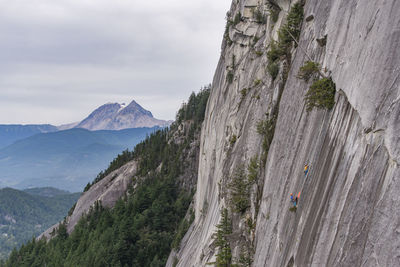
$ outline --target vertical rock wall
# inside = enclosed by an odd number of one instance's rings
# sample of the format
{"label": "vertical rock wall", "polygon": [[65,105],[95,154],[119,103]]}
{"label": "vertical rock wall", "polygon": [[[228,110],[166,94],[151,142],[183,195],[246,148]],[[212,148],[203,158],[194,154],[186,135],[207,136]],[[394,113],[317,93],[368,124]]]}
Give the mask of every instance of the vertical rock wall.
{"label": "vertical rock wall", "polygon": [[[308,58],[299,48],[293,50],[291,67],[284,88],[281,73],[274,82],[266,71],[267,60],[265,55],[271,40],[277,38],[277,30],[283,22],[292,1],[234,0],[230,12],[231,19],[240,11],[244,19],[228,31],[229,39],[224,41],[220,62],[216,71],[202,132],[199,173],[195,204],[196,220],[185,237],[177,254],[178,266],[202,266],[215,261],[215,247],[212,236],[219,221],[221,208],[228,205],[224,189],[228,186],[225,181],[240,164],[247,164],[251,157],[262,154],[261,139],[256,130],[257,122],[265,118],[265,113],[271,113],[275,105],[279,103],[279,112],[274,137],[260,179],[264,184],[254,237],[242,234],[253,243],[255,251],[253,266],[318,266],[400,266],[400,220],[399,203],[400,111],[399,98],[400,55],[397,51],[400,46],[400,2],[395,0],[377,1],[334,0],[330,1],[307,0],[305,4],[305,17],[313,15],[313,19],[303,22],[300,45],[310,56],[331,74],[337,89],[336,104],[332,111],[321,110],[305,111],[304,96],[310,84],[296,78],[298,70]],[[257,7],[266,13],[270,3],[279,5],[282,10],[275,25],[269,18],[266,24],[257,23],[250,9]],[[302,192],[297,212],[290,212],[289,193]],[[320,46],[315,40],[327,35],[327,46]],[[306,179],[303,172],[305,162],[312,166]],[[233,239],[231,246],[234,257],[239,255]],[[257,216],[253,203],[249,216]],[[244,229],[240,218],[235,225]],[[228,77],[229,73],[234,75],[231,83]],[[281,101],[278,96],[283,88]]]}
{"label": "vertical rock wall", "polygon": [[[399,78],[400,58],[396,51],[400,46],[400,3],[396,1],[309,1],[305,4],[305,15],[314,14],[314,21],[304,22],[300,44],[314,59],[330,70],[337,87],[336,105],[331,112],[323,111],[304,112],[302,100],[307,87],[295,77],[299,68],[307,58],[297,50],[282,98],[277,126],[266,169],[264,193],[256,231],[257,242],[254,266],[285,266],[293,256],[295,266],[400,266],[400,211],[396,208],[400,203],[400,198],[396,192],[400,187],[398,162],[399,136],[398,128],[400,124],[399,109]],[[297,213],[288,212],[289,204],[287,200],[290,192],[302,191]],[[310,175],[305,179],[301,169],[307,162],[311,164]],[[320,47],[314,39],[328,35],[326,47]],[[262,220],[263,214],[270,214],[269,220]]]}
{"label": "vertical rock wall", "polygon": [[[181,249],[177,254],[173,253],[166,266],[172,266],[174,256],[179,259],[178,266],[202,266],[215,261],[215,247],[212,236],[220,219],[220,210],[227,205],[228,200],[224,192],[227,186],[226,181],[238,166],[249,162],[250,158],[261,154],[261,136],[257,134],[256,127],[258,121],[265,117],[265,113],[271,111],[278,94],[280,82],[272,83],[271,78],[266,73],[265,45],[269,43],[270,37],[266,30],[272,25],[256,23],[250,9],[258,5],[258,1],[234,1],[228,15],[231,21],[239,11],[243,16],[241,22],[236,25],[232,25],[227,32],[222,46],[221,57],[215,73],[211,94],[208,102],[205,120],[203,124],[200,148],[199,175],[195,200],[196,220],[182,242]],[[232,82],[229,81],[229,73],[233,73]],[[263,51],[263,56],[257,55],[256,51]]]}

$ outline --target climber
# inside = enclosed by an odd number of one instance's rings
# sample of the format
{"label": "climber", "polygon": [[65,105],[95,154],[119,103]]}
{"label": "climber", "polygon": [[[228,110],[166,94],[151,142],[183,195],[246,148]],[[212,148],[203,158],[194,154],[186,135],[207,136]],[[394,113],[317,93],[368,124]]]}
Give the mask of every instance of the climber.
{"label": "climber", "polygon": [[295,199],[296,204],[297,204],[300,197],[301,192],[299,192]]}
{"label": "climber", "polygon": [[304,170],[305,178],[307,176],[309,168],[309,165],[307,164],[305,164]]}
{"label": "climber", "polygon": [[297,203],[297,200],[294,199],[293,194],[292,192],[290,195],[290,197],[291,201],[294,206],[295,208]]}

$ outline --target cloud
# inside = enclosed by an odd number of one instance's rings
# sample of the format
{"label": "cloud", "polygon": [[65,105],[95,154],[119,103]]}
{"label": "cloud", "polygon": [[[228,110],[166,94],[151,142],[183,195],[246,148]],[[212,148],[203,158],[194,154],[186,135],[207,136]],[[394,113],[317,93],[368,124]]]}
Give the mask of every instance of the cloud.
{"label": "cloud", "polygon": [[183,100],[203,85],[210,82],[218,60],[224,27],[225,14],[229,7],[230,0],[207,0],[195,1],[173,0],[166,1],[92,0],[0,0],[0,85],[0,123],[50,123],[59,124],[81,119],[95,107],[110,101],[129,102],[134,99],[151,111],[157,118],[172,119]]}

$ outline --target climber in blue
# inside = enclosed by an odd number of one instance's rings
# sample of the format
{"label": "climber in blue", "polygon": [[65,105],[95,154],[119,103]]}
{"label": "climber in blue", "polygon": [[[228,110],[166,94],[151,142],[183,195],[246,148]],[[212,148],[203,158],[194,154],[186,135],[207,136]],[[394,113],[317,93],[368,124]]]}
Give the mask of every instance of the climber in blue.
{"label": "climber in blue", "polygon": [[295,199],[294,200],[293,193],[291,193],[290,196],[291,201],[295,208],[297,204],[297,198]]}

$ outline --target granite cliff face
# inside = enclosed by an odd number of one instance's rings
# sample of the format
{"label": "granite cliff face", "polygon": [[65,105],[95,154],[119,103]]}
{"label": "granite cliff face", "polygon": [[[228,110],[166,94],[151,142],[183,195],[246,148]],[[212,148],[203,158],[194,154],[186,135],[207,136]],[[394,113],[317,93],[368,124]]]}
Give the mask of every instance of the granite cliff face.
{"label": "granite cliff face", "polygon": [[[271,40],[278,40],[278,29],[285,24],[288,13],[297,1],[234,0],[227,16],[229,21],[207,108],[201,136],[198,181],[195,199],[195,221],[184,238],[178,251],[172,251],[167,266],[205,266],[218,261],[219,248],[214,236],[224,207],[228,208],[233,232],[226,237],[232,253],[232,262],[239,263],[240,258],[245,259],[245,266],[400,266],[399,190],[400,131],[400,55],[397,51],[400,46],[400,2],[395,0],[381,1],[357,1],[339,0],[327,1],[307,0],[304,4],[304,18],[298,45],[293,44],[289,55],[279,61],[279,72],[274,80],[267,69],[269,63],[266,53],[271,50]],[[300,67],[310,58],[321,65],[324,75],[331,76],[336,85],[335,105],[332,110],[317,109],[307,113],[303,98],[311,84],[297,78]],[[232,209],[232,178],[240,167],[247,173],[247,167],[253,158],[260,159],[257,181],[250,186],[250,206],[241,214]],[[263,137],[256,130],[261,121],[273,121],[273,138],[266,150],[262,147]],[[295,213],[290,211],[289,194],[298,192],[302,193]],[[303,171],[304,163],[310,164],[309,175],[305,177]]]}

